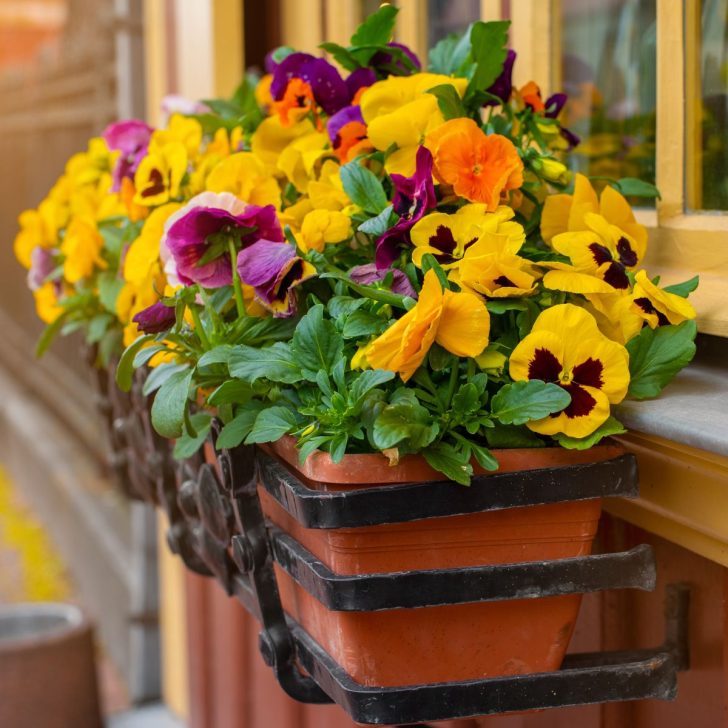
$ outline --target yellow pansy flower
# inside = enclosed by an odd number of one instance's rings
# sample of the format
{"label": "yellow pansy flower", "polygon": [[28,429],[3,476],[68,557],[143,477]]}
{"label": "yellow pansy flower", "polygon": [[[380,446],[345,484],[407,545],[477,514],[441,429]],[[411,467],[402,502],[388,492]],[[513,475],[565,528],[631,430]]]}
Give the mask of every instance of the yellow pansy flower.
{"label": "yellow pansy flower", "polygon": [[511,220],[514,215],[512,208],[500,206],[493,212],[488,212],[485,204],[475,203],[463,206],[454,214],[437,212],[426,215],[414,225],[410,232],[410,237],[415,248],[412,253],[412,260],[416,265],[421,266],[423,256],[428,253],[433,255],[444,269],[450,269],[458,267],[469,246],[473,245],[484,233],[497,233],[506,236],[508,249],[517,253],[525,239],[525,233],[521,225]]}
{"label": "yellow pansy flower", "polygon": [[251,150],[264,164],[269,174],[281,175],[281,171],[278,167],[278,160],[283,150],[296,140],[315,131],[314,125],[307,119],[303,120],[298,123],[287,126],[282,125],[278,116],[272,116],[262,121],[251,137]]}
{"label": "yellow pansy flower", "polygon": [[[130,245],[124,259],[123,270],[123,276],[125,281],[140,289],[147,280],[150,268],[160,260],[160,243],[164,230],[165,223],[169,217],[181,207],[181,203],[169,203],[152,211],[146,221],[139,235]],[[164,286],[158,290],[163,291]]]}
{"label": "yellow pansy flower", "polygon": [[268,174],[262,161],[254,154],[250,152],[238,152],[223,160],[211,171],[207,178],[206,189],[213,192],[230,192],[240,199],[251,204],[262,206],[271,204],[279,209],[281,201],[280,187],[274,177]]}
{"label": "yellow pansy flower", "polygon": [[531,331],[516,347],[510,356],[509,367],[510,375],[516,382],[535,379],[557,384],[571,395],[571,403],[560,413],[527,423],[528,428],[543,435],[564,434],[571,437],[581,438],[588,436],[609,418],[611,404],[617,404],[625,397],[630,381],[627,349],[601,334],[593,316],[583,309],[572,304],[560,304],[547,309],[540,314]]}
{"label": "yellow pansy flower", "polygon": [[178,143],[182,144],[186,152],[188,159],[194,160],[199,155],[202,142],[203,132],[200,123],[195,119],[178,114],[174,114],[169,121],[166,128],[154,130],[150,142],[150,148],[152,145],[162,147],[172,143]]}
{"label": "yellow pansy flower", "polygon": [[461,357],[474,357],[481,353],[488,343],[490,328],[490,317],[485,305],[478,297],[466,292],[455,293],[443,289],[434,271],[430,269],[425,275],[424,282],[417,304],[374,341],[364,348],[357,360],[360,365],[363,358],[370,367],[398,372],[403,381],[407,381],[422,363],[432,345],[436,342],[455,355]]}
{"label": "yellow pansy flower", "polygon": [[147,154],[141,162],[135,174],[134,181],[136,192],[134,203],[145,206],[155,206],[163,204],[178,196],[182,180],[187,170],[188,156],[184,145],[178,141],[170,141],[162,145],[158,144],[153,138]]}
{"label": "yellow pansy flower", "polygon": [[64,279],[73,284],[93,274],[95,268],[104,269],[108,266],[101,256],[103,240],[94,222],[85,217],[74,217],[68,227],[60,247],[61,252],[64,257],[63,267]]}
{"label": "yellow pansy flower", "polygon": [[429,133],[445,122],[435,96],[426,92],[431,88],[444,84],[452,85],[461,97],[467,85],[467,79],[459,79],[437,74],[419,73],[405,77],[392,76],[369,87],[361,96],[361,112],[367,127],[368,139],[378,150],[385,150],[395,143],[398,149],[387,158],[385,165],[388,172],[410,176],[415,172],[417,150]]}
{"label": "yellow pansy flower", "polygon": [[55,283],[50,281],[45,283],[37,289],[33,291],[37,315],[44,323],[49,324],[53,323],[63,311],[63,307],[58,304],[58,300]]}
{"label": "yellow pansy flower", "polygon": [[563,194],[551,195],[546,198],[541,218],[541,233],[547,244],[558,234],[566,232],[575,232],[587,230],[585,215],[589,213],[601,215],[608,223],[621,229],[634,239],[639,247],[644,251],[647,244],[647,232],[645,227],[637,223],[631,208],[625,198],[611,186],[607,186],[598,197],[588,178],[581,174],[576,174],[574,195]]}
{"label": "yellow pansy flower", "polygon": [[636,312],[653,329],[660,325],[679,324],[686,320],[693,320],[696,316],[696,312],[692,305],[685,298],[661,289],[652,282],[645,270],[639,270],[635,277],[635,284],[632,297]]}
{"label": "yellow pansy flower", "polygon": [[300,232],[297,238],[298,247],[304,252],[311,250],[322,252],[326,244],[343,242],[352,236],[352,228],[350,218],[342,212],[322,209],[314,209],[304,216]]}
{"label": "yellow pansy flower", "polygon": [[340,165],[332,160],[327,160],[322,164],[318,179],[310,181],[307,188],[309,198],[314,208],[332,210],[342,210],[351,205],[351,201],[344,190],[340,175]]}
{"label": "yellow pansy flower", "polygon": [[282,150],[277,163],[277,169],[284,173],[289,182],[301,193],[306,193],[310,181],[315,177],[315,165],[327,152],[326,148],[329,144],[328,134],[314,131],[298,138],[289,144]]}
{"label": "yellow pansy flower", "polygon": [[68,208],[57,204],[49,197],[42,201],[37,209],[26,210],[20,214],[18,221],[20,228],[14,240],[14,253],[19,262],[28,270],[31,265],[31,253],[34,248],[39,247],[48,249],[55,247],[58,243],[58,230],[65,226],[68,215]]}
{"label": "yellow pansy flower", "polygon": [[645,320],[637,312],[632,296],[624,293],[614,292],[611,293],[602,293],[586,294],[587,301],[584,305],[585,309],[593,315],[601,332],[610,339],[624,345],[641,331]]}
{"label": "yellow pansy flower", "polygon": [[451,278],[456,279],[459,285],[463,288],[488,297],[514,297],[526,296],[534,293],[539,274],[537,269],[527,260],[515,254],[519,248],[505,234],[485,233],[474,243],[468,247],[457,269],[450,274]]}

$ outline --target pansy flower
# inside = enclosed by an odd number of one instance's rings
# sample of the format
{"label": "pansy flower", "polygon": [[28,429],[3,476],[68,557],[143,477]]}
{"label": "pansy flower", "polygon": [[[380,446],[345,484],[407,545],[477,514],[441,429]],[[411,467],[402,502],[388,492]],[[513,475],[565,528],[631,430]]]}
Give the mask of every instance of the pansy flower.
{"label": "pansy flower", "polygon": [[349,276],[351,280],[357,283],[367,285],[382,282],[391,276],[391,291],[403,296],[417,299],[418,295],[406,274],[402,271],[396,268],[388,269],[378,269],[375,263],[371,263],[356,266],[349,271]]}
{"label": "pansy flower", "polygon": [[449,290],[443,290],[435,272],[431,270],[426,273],[417,304],[381,335],[363,349],[358,361],[365,360],[368,365],[374,368],[397,372],[405,383],[422,363],[433,343],[437,343],[458,357],[474,357],[481,353],[488,343],[490,327],[490,318],[486,306],[478,297],[466,292],[455,293]]}
{"label": "pansy flower", "polygon": [[416,169],[411,177],[395,174],[389,175],[394,187],[392,203],[393,211],[399,216],[399,220],[377,240],[376,263],[380,269],[388,269],[396,258],[401,245],[410,243],[410,230],[424,216],[427,211],[434,208],[437,202],[432,179],[432,155],[426,147],[419,147],[416,157]]}
{"label": "pansy flower", "polygon": [[489,232],[482,235],[475,243],[468,247],[457,269],[451,272],[450,278],[455,280],[463,288],[490,298],[527,296],[533,294],[540,272],[527,260],[517,255],[520,244],[509,239],[507,235]]}
{"label": "pansy flower", "polygon": [[503,206],[499,207],[493,212],[488,212],[484,204],[470,204],[462,207],[454,214],[435,212],[427,215],[414,225],[409,235],[415,248],[412,253],[412,261],[421,267],[424,254],[432,254],[444,269],[456,268],[469,248],[485,233],[498,233],[507,236],[509,249],[519,250],[525,239],[525,233],[522,227],[511,219],[514,215],[513,209]]}
{"label": "pansy flower", "polygon": [[154,128],[141,121],[133,119],[110,124],[101,135],[110,149],[120,153],[113,170],[113,182],[112,191],[116,192],[120,191],[123,178],[132,179],[147,150]]}
{"label": "pansy flower", "polygon": [[322,252],[327,244],[340,243],[350,238],[352,234],[351,218],[341,211],[321,209],[312,209],[303,219],[300,231],[296,241],[303,252],[314,250]]}
{"label": "pansy flower", "polygon": [[176,320],[175,308],[166,305],[159,300],[133,316],[132,321],[137,324],[138,330],[146,334],[156,334],[166,331],[173,326]]}
{"label": "pansy flower", "polygon": [[[377,73],[381,77],[385,77],[390,75],[397,76],[405,76],[421,71],[421,62],[415,53],[406,45],[396,42],[389,42],[386,46],[398,52],[395,53],[389,52],[383,50],[377,51],[370,59],[369,64]],[[405,62],[402,56],[406,57],[408,62]]]}
{"label": "pansy flower", "polygon": [[516,148],[510,140],[499,134],[486,135],[474,120],[467,118],[458,118],[446,122],[428,134],[426,144],[433,152],[435,176],[439,181],[453,186],[455,193],[472,202],[483,202],[491,212],[496,209],[505,193],[520,188],[523,183],[523,164]]}
{"label": "pansy flower", "polygon": [[178,196],[182,180],[187,170],[188,156],[184,145],[178,141],[174,141],[164,144],[158,144],[152,141],[145,157],[141,160],[134,177],[134,186],[136,191],[134,202],[139,205],[147,206],[155,206],[163,204]]}
{"label": "pansy flower", "polygon": [[435,95],[426,92],[433,87],[444,84],[452,85],[461,97],[464,93],[468,80],[430,73],[419,73],[405,77],[390,77],[371,86],[361,95],[361,112],[367,128],[369,138],[376,149],[386,151],[395,144],[397,149],[388,155],[385,164],[388,172],[410,176],[415,172],[417,150],[424,142],[428,134],[445,122]]}
{"label": "pansy flower", "polygon": [[[498,98],[503,103],[507,103],[510,99],[512,92],[512,76],[513,66],[517,55],[514,50],[509,49],[501,73],[491,86],[486,90],[489,94]],[[487,107],[497,105],[497,101],[491,99],[482,104]]]}
{"label": "pansy flower", "polygon": [[695,309],[685,298],[661,289],[651,281],[645,270],[641,270],[636,273],[633,294],[633,302],[636,311],[647,323],[653,329],[659,326],[673,324],[678,324],[696,317]]}
{"label": "pansy flower", "polygon": [[540,314],[531,331],[516,347],[510,356],[509,367],[510,375],[515,381],[536,380],[557,384],[570,394],[571,402],[563,411],[526,424],[530,429],[544,435],[564,434],[571,437],[580,438],[588,436],[609,418],[611,404],[617,404],[625,397],[629,383],[628,353],[624,347],[606,337],[599,331],[594,317],[582,308],[571,304],[562,304],[551,307]]}
{"label": "pansy flower", "polygon": [[28,271],[27,278],[27,284],[31,291],[35,291],[41,288],[47,281],[49,277],[57,267],[56,258],[59,250],[36,247],[31,251],[31,265]]}
{"label": "pansy flower", "polygon": [[274,102],[273,106],[284,125],[301,118],[300,110],[315,110],[316,106],[321,107],[327,115],[331,115],[350,103],[350,94],[346,84],[334,66],[327,61],[304,53],[291,53],[276,66],[270,88]]}
{"label": "pansy flower", "polygon": [[276,179],[268,173],[262,161],[254,154],[250,152],[238,152],[219,162],[209,174],[206,180],[206,187],[208,191],[219,193],[227,192],[250,204],[261,206],[272,205],[279,208],[281,200],[280,188]]}
{"label": "pansy flower", "polygon": [[644,247],[623,230],[607,222],[601,215],[587,212],[584,216],[585,231],[560,233],[550,241],[554,249],[570,259],[572,266],[556,262],[543,263],[545,267],[556,268],[545,275],[544,284],[548,288],[581,294],[629,292],[630,282],[627,272],[636,268],[646,252]]}
{"label": "pansy flower", "polygon": [[358,105],[351,105],[340,110],[328,120],[327,129],[332,148],[338,159],[343,163],[350,161],[359,155],[373,150],[374,148],[367,135],[367,128]]}
{"label": "pansy flower", "polygon": [[76,216],[70,222],[63,238],[60,248],[63,259],[63,275],[65,280],[72,284],[89,277],[97,269],[105,269],[109,266],[102,256],[103,240],[95,223],[86,217]]}
{"label": "pansy flower", "polygon": [[567,232],[575,232],[587,230],[583,217],[588,213],[599,214],[611,224],[624,231],[634,239],[639,247],[644,250],[647,244],[647,229],[637,222],[629,204],[623,196],[611,186],[605,187],[599,197],[586,176],[576,173],[573,195],[563,194],[550,195],[546,198],[541,219],[541,231],[544,241],[549,243],[556,234]]}
{"label": "pansy flower", "polygon": [[237,268],[242,282],[254,289],[256,299],[277,317],[289,317],[295,313],[295,300],[294,293],[296,286],[315,275],[317,270],[309,263],[296,255],[295,249],[289,243],[272,241],[263,239],[240,251],[237,260]]}
{"label": "pansy flower", "polygon": [[232,266],[230,252],[230,241],[236,250],[250,245],[262,238],[271,241],[282,242],[284,238],[273,206],[262,207],[249,205],[231,194],[206,192],[196,196],[182,208],[169,217],[165,225],[165,231],[160,244],[160,254],[165,262],[165,270],[170,284],[175,285],[177,281],[187,285],[197,283],[207,288],[218,288],[232,283]]}

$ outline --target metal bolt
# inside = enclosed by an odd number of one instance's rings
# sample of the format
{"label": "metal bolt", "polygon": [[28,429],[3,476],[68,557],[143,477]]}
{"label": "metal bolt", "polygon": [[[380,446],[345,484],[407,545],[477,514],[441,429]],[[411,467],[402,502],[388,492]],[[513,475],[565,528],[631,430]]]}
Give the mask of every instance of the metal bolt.
{"label": "metal bolt", "polygon": [[233,560],[240,570],[244,572],[250,572],[254,567],[254,558],[252,549],[246,537],[241,535],[237,535],[232,537],[232,556]]}

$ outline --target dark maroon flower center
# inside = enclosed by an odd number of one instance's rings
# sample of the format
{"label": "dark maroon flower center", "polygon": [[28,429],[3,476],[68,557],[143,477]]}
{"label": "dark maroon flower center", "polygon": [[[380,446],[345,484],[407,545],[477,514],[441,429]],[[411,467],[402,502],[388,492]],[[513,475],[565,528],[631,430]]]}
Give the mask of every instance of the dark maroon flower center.
{"label": "dark maroon flower center", "polygon": [[[557,357],[547,349],[539,348],[534,351],[534,356],[529,364],[528,373],[529,379],[539,379],[543,381],[557,384],[570,394],[571,402],[562,412],[571,418],[588,415],[596,405],[596,400],[584,387],[602,388],[604,382],[602,377],[603,371],[603,365],[601,361],[590,357],[573,368],[570,382],[565,383],[560,380],[562,367]],[[558,412],[551,415],[553,417],[558,416]]]}
{"label": "dark maroon flower center", "polygon": [[303,275],[303,261],[299,257],[293,264],[286,273],[281,280],[276,293],[276,299],[280,301],[284,301],[289,288]]}
{"label": "dark maroon flower center", "polygon": [[505,287],[515,287],[515,284],[508,278],[504,275],[502,275],[495,279],[494,280],[494,284]]}
{"label": "dark maroon flower center", "polygon": [[141,191],[141,196],[145,198],[159,194],[163,192],[165,188],[163,176],[160,170],[156,168],[153,168],[149,176],[150,184]]}
{"label": "dark maroon flower center", "polygon": [[621,237],[617,243],[618,260],[615,260],[611,252],[606,246],[596,242],[589,245],[592,256],[597,265],[609,264],[604,273],[604,280],[615,288],[622,290],[629,288],[629,279],[626,273],[626,268],[634,267],[638,261],[636,252],[631,247],[629,242],[625,237]]}
{"label": "dark maroon flower center", "polygon": [[634,299],[634,303],[642,309],[646,314],[655,314],[658,319],[658,323],[660,326],[669,325],[669,320],[664,314],[656,309],[648,297],[644,297]]}

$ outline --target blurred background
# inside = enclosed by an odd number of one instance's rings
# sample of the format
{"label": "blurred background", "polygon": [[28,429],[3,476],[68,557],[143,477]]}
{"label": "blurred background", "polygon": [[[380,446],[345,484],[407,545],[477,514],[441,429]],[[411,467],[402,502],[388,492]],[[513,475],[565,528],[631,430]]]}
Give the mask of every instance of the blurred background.
{"label": "blurred background", "polygon": [[[371,0],[0,0],[0,365],[0,603],[58,600],[79,603],[95,620],[98,631],[103,696],[107,713],[119,713],[134,705],[161,701],[177,716],[202,726],[190,698],[189,634],[200,602],[189,601],[189,585],[160,538],[156,514],[148,506],[127,501],[111,484],[107,446],[81,341],[73,336],[57,340],[41,361],[32,354],[42,328],[12,248],[20,211],[37,205],[63,170],[66,160],[115,119],[135,117],[159,123],[161,102],[169,94],[195,99],[231,94],[247,66],[262,68],[266,52],[283,43],[311,52],[325,39],[345,43],[356,25],[380,4]],[[728,1],[676,2],[658,24],[657,0],[401,0],[397,39],[421,53],[449,33],[462,32],[475,19],[512,18],[512,43],[517,49],[516,86],[536,77],[545,94],[564,88],[573,99],[567,124],[586,141],[572,161],[575,168],[596,176],[632,176],[655,182],[660,163],[656,137],[657,117],[679,138],[689,160],[684,174],[673,186],[667,175],[657,182],[680,197],[674,209],[716,216],[728,207],[726,112]],[[694,97],[685,117],[657,87],[658,42],[675,42],[669,31],[670,13],[688,28],[686,66]],[[717,293],[702,293],[701,328],[711,333],[728,334],[726,310]],[[727,268],[725,256],[689,258],[690,245],[681,245],[681,258],[659,259],[669,269],[713,270]],[[679,243],[702,228],[695,215],[669,236]],[[644,209],[640,219],[655,228],[655,210]],[[682,120],[676,132],[669,124],[671,112]],[[726,235],[724,228],[713,224],[709,236]]]}

